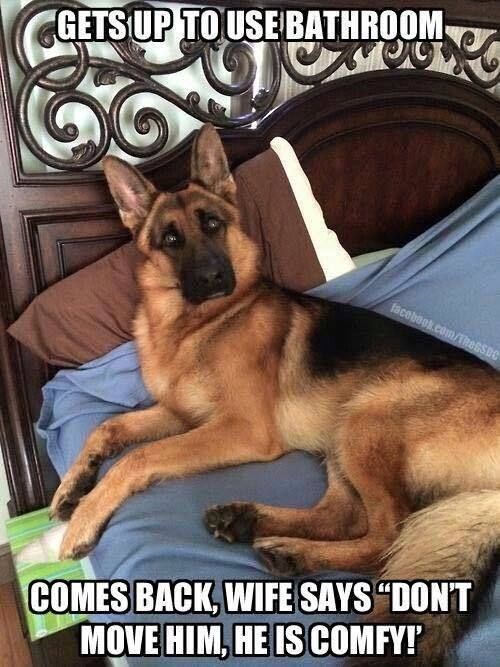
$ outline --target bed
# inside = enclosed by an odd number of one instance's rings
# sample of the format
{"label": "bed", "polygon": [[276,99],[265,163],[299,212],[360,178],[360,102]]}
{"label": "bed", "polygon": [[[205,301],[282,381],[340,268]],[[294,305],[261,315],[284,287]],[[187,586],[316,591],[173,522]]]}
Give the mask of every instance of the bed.
{"label": "bed", "polygon": [[[266,149],[273,136],[284,136],[294,146],[328,221],[335,221],[335,230],[343,245],[352,256],[389,247],[400,247],[429,228],[477,192],[500,171],[500,103],[481,83],[419,69],[398,69],[357,74],[313,86],[271,111],[263,110],[251,128],[247,119],[229,123],[221,122],[221,134],[233,168]],[[10,513],[19,514],[47,505],[58,481],[34,430],[41,406],[41,387],[56,371],[17,343],[5,331],[37,294],[129,240],[118,219],[99,170],[86,169],[86,152],[77,150],[69,164],[56,164],[53,170],[38,174],[25,169],[21,157],[21,142],[29,141],[30,120],[14,97],[8,65],[6,39],[2,39],[0,56],[2,80],[2,123],[0,131],[0,160],[4,170],[0,183],[0,317],[0,438],[11,494]],[[186,178],[191,135],[169,152],[158,154],[153,150],[141,160],[141,168],[160,188],[177,188]],[[91,664],[78,656],[75,629],[33,644],[32,649],[37,664]],[[500,12],[494,3],[469,2],[449,3],[449,22],[495,28],[500,25]],[[23,26],[18,21],[13,34],[22,34]]]}

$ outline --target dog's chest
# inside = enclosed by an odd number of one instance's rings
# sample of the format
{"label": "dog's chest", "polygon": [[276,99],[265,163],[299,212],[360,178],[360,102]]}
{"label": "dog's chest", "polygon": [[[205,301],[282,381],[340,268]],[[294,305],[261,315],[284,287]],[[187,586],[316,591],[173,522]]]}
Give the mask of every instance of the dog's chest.
{"label": "dog's chest", "polygon": [[161,332],[153,326],[149,326],[148,319],[139,317],[136,321],[136,337],[144,380],[153,397],[190,422],[202,421],[218,412],[236,414],[244,410],[245,418],[251,416],[260,421],[265,419],[264,413],[272,412],[277,392],[277,371],[279,364],[280,332],[276,333],[268,321],[267,312],[262,309],[252,309],[252,317],[246,317],[239,311],[234,315],[215,318],[202,326],[192,327],[190,332],[175,330],[172,326],[170,336],[166,327]]}
{"label": "dog's chest", "polygon": [[213,379],[213,374],[207,372],[207,368],[202,362],[202,341],[195,336],[186,341],[178,342],[166,338],[160,341],[148,336],[136,336],[140,355],[143,378],[148,389],[157,402],[161,402],[177,413],[195,421],[203,419],[209,415],[213,408],[215,391]]}

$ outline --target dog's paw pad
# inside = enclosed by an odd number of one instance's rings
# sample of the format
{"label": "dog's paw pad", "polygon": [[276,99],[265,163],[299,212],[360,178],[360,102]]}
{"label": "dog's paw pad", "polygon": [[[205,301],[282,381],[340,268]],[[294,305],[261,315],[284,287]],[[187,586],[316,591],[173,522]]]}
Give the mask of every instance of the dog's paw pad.
{"label": "dog's paw pad", "polygon": [[63,521],[68,521],[71,517],[78,504],[79,500],[72,500],[72,499],[63,497],[59,500],[57,504],[51,507],[49,514],[51,519]]}
{"label": "dog's paw pad", "polygon": [[90,469],[75,475],[64,479],[55,494],[50,509],[50,517],[64,521],[69,520],[81,499],[90,492],[95,484],[96,478],[96,470]]}
{"label": "dog's paw pad", "polygon": [[295,553],[284,543],[278,541],[262,539],[264,540],[257,540],[254,544],[255,549],[268,570],[275,575],[293,577],[302,574],[305,570],[303,560],[301,556]]}
{"label": "dog's paw pad", "polygon": [[228,542],[243,542],[248,543],[252,542],[254,538],[257,519],[257,511],[254,505],[250,503],[232,503],[234,504],[214,506],[205,512],[205,524],[209,532],[216,537],[224,540]]}

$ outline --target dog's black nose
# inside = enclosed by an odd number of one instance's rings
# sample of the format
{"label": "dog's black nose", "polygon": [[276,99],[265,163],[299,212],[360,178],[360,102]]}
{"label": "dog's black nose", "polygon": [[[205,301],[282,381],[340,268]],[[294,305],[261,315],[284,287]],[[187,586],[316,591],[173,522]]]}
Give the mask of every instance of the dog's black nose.
{"label": "dog's black nose", "polygon": [[181,281],[182,291],[185,298],[192,303],[199,304],[206,300],[230,294],[233,292],[236,282],[234,273],[231,265],[222,257],[210,257],[202,261],[198,261],[194,267],[191,263],[183,267],[181,274]]}
{"label": "dog's black nose", "polygon": [[200,281],[205,287],[210,288],[210,287],[219,288],[223,286],[224,279],[223,276],[222,271],[216,268],[211,268],[203,272],[200,276]]}

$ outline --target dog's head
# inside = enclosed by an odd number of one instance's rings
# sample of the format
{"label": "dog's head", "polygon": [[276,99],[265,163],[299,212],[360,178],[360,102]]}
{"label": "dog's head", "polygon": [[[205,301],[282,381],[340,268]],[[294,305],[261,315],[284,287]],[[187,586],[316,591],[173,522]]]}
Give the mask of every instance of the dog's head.
{"label": "dog's head", "polygon": [[103,161],[106,178],[124,225],[130,229],[140,250],[150,259],[162,284],[169,287],[179,287],[186,301],[198,305],[208,300],[231,295],[238,283],[247,282],[255,273],[256,249],[240,228],[236,197],[236,188],[220,138],[213,125],[205,124],[199,132],[193,144],[191,162],[191,181],[185,189],[172,193],[159,192],[139,171],[118,158],[108,157]]}

